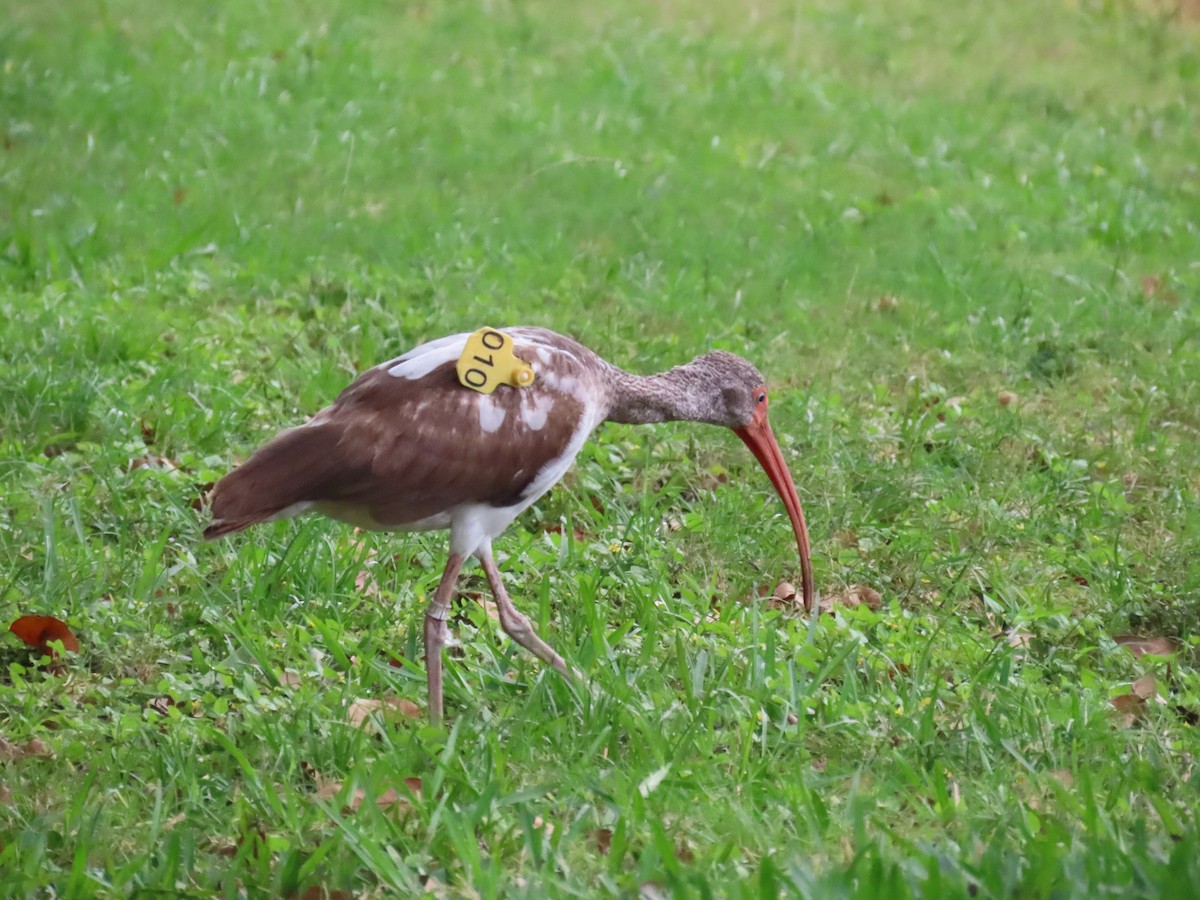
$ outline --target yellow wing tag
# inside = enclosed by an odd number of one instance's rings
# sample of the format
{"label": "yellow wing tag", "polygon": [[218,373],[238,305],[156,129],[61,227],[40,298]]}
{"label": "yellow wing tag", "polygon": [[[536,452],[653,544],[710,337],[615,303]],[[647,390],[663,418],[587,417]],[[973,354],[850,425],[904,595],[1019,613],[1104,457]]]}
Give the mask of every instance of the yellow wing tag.
{"label": "yellow wing tag", "polygon": [[535,374],[529,363],[514,356],[511,338],[498,331],[485,326],[470,336],[457,363],[457,374],[461,384],[480,393],[489,394],[502,384],[518,387],[527,387],[534,382]]}

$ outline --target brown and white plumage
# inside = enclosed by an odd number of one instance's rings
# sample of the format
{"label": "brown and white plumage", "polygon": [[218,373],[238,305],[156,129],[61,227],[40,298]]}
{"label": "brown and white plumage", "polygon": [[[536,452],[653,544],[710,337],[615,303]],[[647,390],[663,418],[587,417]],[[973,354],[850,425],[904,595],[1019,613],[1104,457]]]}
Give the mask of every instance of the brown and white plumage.
{"label": "brown and white plumage", "polygon": [[441,650],[450,598],[462,563],[472,554],[480,559],[497,602],[502,626],[518,643],[567,674],[563,659],[539,639],[508,597],[491,556],[491,541],[564,475],[588,436],[603,421],[649,423],[684,419],[731,427],[751,447],[783,497],[800,546],[806,606],[810,607],[813,593],[806,530],[796,491],[766,420],[766,395],[762,377],[745,359],[718,350],[657,376],[634,376],[606,362],[578,342],[542,328],[501,328],[513,341],[513,352],[532,366],[537,380],[527,388],[500,387],[493,394],[480,394],[461,385],[454,367],[470,335],[462,334],[431,341],[366,372],[306,424],[279,434],[218,483],[211,498],[213,519],[204,536],[213,539],[260,522],[314,511],[369,529],[402,530],[450,529],[450,559],[425,621],[431,717],[441,719]]}

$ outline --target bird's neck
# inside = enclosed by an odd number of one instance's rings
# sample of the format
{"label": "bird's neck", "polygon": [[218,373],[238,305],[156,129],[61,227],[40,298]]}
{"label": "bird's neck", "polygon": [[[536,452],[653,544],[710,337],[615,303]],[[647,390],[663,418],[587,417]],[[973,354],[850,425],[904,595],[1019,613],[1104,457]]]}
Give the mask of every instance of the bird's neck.
{"label": "bird's neck", "polygon": [[704,397],[697,396],[694,374],[689,371],[694,362],[659,374],[645,376],[637,375],[615,368],[611,382],[611,403],[607,417],[608,421],[624,424],[648,424],[682,420],[705,421]]}

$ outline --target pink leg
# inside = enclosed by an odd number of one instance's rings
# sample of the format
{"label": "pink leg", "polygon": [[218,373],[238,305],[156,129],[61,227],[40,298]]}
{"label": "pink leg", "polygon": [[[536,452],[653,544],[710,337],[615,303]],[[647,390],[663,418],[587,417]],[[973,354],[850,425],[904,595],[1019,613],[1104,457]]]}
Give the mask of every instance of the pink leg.
{"label": "pink leg", "polygon": [[477,552],[497,605],[501,627],[511,638],[536,656],[568,677],[572,676],[581,677],[580,673],[568,667],[562,657],[536,635],[528,618],[516,609],[504,587],[500,573],[494,562],[489,548]]}
{"label": "pink leg", "polygon": [[464,560],[462,556],[451,553],[434,596],[430,601],[425,616],[424,633],[427,673],[429,711],[431,723],[440,725],[443,718],[442,650],[445,644],[450,601]]}

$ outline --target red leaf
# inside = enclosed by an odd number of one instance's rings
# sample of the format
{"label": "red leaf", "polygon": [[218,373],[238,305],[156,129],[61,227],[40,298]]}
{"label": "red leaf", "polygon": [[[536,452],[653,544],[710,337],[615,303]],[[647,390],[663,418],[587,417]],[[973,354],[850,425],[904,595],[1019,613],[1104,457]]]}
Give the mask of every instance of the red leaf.
{"label": "red leaf", "polygon": [[21,617],[11,624],[9,630],[28,645],[53,654],[49,643],[56,640],[61,641],[64,649],[73,652],[78,652],[80,648],[79,642],[64,622],[50,616],[27,615]]}

